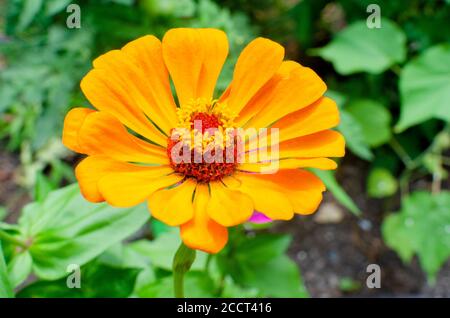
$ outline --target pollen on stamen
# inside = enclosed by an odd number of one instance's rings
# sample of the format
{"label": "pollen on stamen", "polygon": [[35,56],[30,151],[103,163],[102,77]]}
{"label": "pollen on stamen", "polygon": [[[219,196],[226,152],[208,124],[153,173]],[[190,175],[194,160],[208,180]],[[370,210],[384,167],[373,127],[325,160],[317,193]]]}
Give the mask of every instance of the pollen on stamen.
{"label": "pollen on stamen", "polygon": [[[196,100],[187,105],[179,110],[179,129],[173,129],[168,140],[167,154],[169,158],[170,164],[174,171],[183,175],[187,178],[194,178],[199,182],[206,183],[212,181],[220,180],[224,177],[233,174],[237,166],[237,149],[234,138],[224,133],[224,129],[230,129],[233,118],[229,113],[224,112],[224,106],[213,102],[206,102],[202,100]],[[179,134],[180,129],[184,129],[186,134]],[[205,160],[206,154],[214,160]],[[221,160],[215,160],[215,158],[221,158]]]}

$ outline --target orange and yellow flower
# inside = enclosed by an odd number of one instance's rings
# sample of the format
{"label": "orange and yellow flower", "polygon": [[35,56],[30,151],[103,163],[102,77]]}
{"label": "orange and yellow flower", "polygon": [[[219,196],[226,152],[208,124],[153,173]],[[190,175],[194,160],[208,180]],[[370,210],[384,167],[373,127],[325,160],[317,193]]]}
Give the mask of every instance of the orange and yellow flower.
{"label": "orange and yellow flower", "polygon": [[[214,29],[181,29],[168,30],[162,41],[153,36],[145,36],[131,42],[119,50],[113,50],[97,58],[93,63],[93,68],[81,81],[81,90],[96,109],[74,108],[67,115],[64,123],[63,142],[69,149],[88,156],[75,168],[82,195],[91,202],[107,202],[113,206],[128,207],[147,201],[153,217],[171,226],[179,226],[182,240],[189,247],[212,253],[220,251],[228,240],[228,228],[245,222],[254,215],[273,220],[289,220],[296,214],[309,214],[314,212],[321,201],[325,187],[319,178],[302,168],[336,169],[336,163],[328,157],[340,157],[344,155],[344,138],[337,132],[331,129],[339,123],[339,113],[334,101],[324,96],[326,85],[313,70],[293,61],[284,61],[284,48],[269,39],[257,38],[248,44],[238,59],[230,85],[218,99],[214,99],[215,84],[228,54],[227,36],[222,31]],[[193,121],[200,121],[204,128],[278,128],[278,138],[261,137],[268,144],[277,143],[278,155],[275,160],[279,170],[272,174],[262,173],[268,161],[196,163],[175,162],[171,155],[174,145],[173,132],[180,128],[210,138],[205,131],[193,129]],[[249,138],[244,140],[246,154],[262,146]],[[194,144],[188,148],[191,154],[205,146]],[[176,101],[172,93],[170,78],[176,91]]]}

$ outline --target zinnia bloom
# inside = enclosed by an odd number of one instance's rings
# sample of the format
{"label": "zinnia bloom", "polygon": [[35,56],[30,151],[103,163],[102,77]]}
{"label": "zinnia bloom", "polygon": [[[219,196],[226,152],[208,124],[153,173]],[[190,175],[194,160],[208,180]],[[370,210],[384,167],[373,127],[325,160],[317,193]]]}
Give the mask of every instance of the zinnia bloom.
{"label": "zinnia bloom", "polygon": [[[302,168],[336,169],[336,163],[328,157],[340,157],[344,155],[344,139],[338,132],[329,129],[339,124],[339,115],[335,102],[324,95],[327,86],[313,70],[293,61],[284,61],[284,48],[278,44],[265,38],[257,38],[247,45],[238,59],[230,85],[220,97],[213,95],[217,79],[228,54],[228,41],[224,32],[214,29],[170,29],[161,41],[150,35],[132,41],[119,50],[113,50],[97,58],[93,63],[93,69],[82,79],[81,90],[96,109],[74,108],[66,116],[63,134],[63,143],[75,152],[87,155],[75,169],[82,194],[91,202],[106,201],[113,206],[128,207],[147,201],[153,217],[171,226],[179,226],[182,240],[189,247],[212,253],[220,251],[228,240],[227,228],[252,220],[259,222],[267,220],[289,220],[296,214],[311,214],[318,208],[325,187],[319,178]],[[178,162],[172,156],[178,140],[171,137],[179,127],[211,140],[206,128],[226,129],[239,128],[278,128],[278,137],[257,136],[266,143],[254,143],[251,137],[244,140],[246,155],[275,143],[278,148],[276,163],[279,169],[270,173],[262,172],[271,162],[262,159],[255,162],[240,162],[235,158],[230,162]],[[200,143],[187,147],[189,159],[206,144]],[[193,122],[200,122],[203,127],[199,130],[194,128]],[[176,92],[176,100],[172,93],[170,78]]]}

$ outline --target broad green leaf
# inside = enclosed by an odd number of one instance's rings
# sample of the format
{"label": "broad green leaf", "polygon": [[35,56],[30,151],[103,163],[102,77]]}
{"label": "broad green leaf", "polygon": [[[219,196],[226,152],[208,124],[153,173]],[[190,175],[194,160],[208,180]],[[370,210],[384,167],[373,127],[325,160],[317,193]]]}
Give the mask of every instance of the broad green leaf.
{"label": "broad green leaf", "polygon": [[340,123],[337,129],[345,136],[346,145],[353,153],[362,158],[366,160],[370,160],[373,158],[373,154],[369,147],[369,146],[364,137],[363,132],[363,128],[355,118],[349,113],[345,110],[341,109],[340,112]]}
{"label": "broad green leaf", "polygon": [[16,287],[26,280],[32,270],[32,259],[30,254],[27,250],[14,256],[9,263],[8,266],[9,279],[12,285]]}
{"label": "broad green leaf", "polygon": [[67,279],[63,278],[55,281],[41,281],[30,285],[23,289],[18,295],[18,297],[47,298],[102,298],[106,297],[111,298],[122,298],[130,296],[134,288],[135,282],[140,270],[131,268],[115,268],[94,262],[89,264],[81,269],[80,284],[80,288],[69,288],[67,284]]}
{"label": "broad green leaf", "polygon": [[[162,234],[152,241],[144,240],[140,240],[129,244],[128,247],[139,254],[143,256],[154,266],[170,271],[172,271],[172,264],[173,258],[181,242],[178,231],[170,231]],[[206,253],[198,251],[197,254],[196,259],[191,268],[192,270],[203,269],[205,265],[207,257]]]}
{"label": "broad green leaf", "polygon": [[260,292],[255,288],[244,288],[240,286],[235,282],[233,280],[231,277],[226,277],[223,282],[223,288],[222,292],[220,296],[226,298],[255,298],[259,296]]}
{"label": "broad green leaf", "polygon": [[359,100],[355,100],[346,105],[345,110],[353,116],[353,118],[357,120],[362,130],[363,136],[367,144],[368,144],[372,147],[377,147],[389,141],[391,137],[391,130],[390,128],[391,116],[388,110],[381,104],[375,101],[366,99]]}
{"label": "broad green leaf", "polygon": [[243,287],[249,289],[256,288],[263,296],[274,297],[302,297],[307,296],[297,265],[284,254],[289,244],[290,240],[289,236],[284,236],[268,234],[265,234],[241,240],[227,247],[224,252],[218,255],[218,265],[221,271],[230,275],[233,280]]}
{"label": "broad green leaf", "polygon": [[412,126],[423,122],[429,119],[434,118],[450,121],[450,44],[444,44],[435,46],[427,50],[418,57],[407,64],[402,71],[400,79],[401,107],[401,112],[400,119],[395,128],[396,131],[400,132]]}
{"label": "broad green leaf", "polygon": [[376,74],[382,73],[394,64],[403,62],[406,56],[406,38],[402,30],[395,24],[387,19],[383,19],[381,28],[368,28],[365,21],[361,21],[355,22],[337,34],[335,38],[330,43],[324,47],[313,51],[326,60],[332,62],[334,67],[338,73],[346,75],[358,72],[366,72]]}
{"label": "broad green leaf", "polygon": [[397,192],[398,186],[398,182],[390,172],[390,171],[384,168],[375,168],[370,171],[368,178],[367,185],[367,191],[370,197],[377,198],[382,198],[386,197],[391,196]]}
{"label": "broad green leaf", "polygon": [[0,298],[10,298],[14,297],[14,293],[13,290],[12,285],[9,280],[9,277],[6,263],[4,258],[2,245],[2,241],[0,239]]}
{"label": "broad green leaf", "polygon": [[354,214],[359,216],[361,212],[359,208],[352,199],[339,184],[336,179],[333,171],[328,171],[316,169],[311,169],[323,182],[328,190],[332,193],[336,200]]}
{"label": "broad green leaf", "polygon": [[66,267],[71,264],[83,265],[99,255],[107,249],[126,238],[138,230],[149,219],[149,213],[143,205],[125,209],[113,208],[105,203],[99,204],[93,204],[86,201],[79,192],[78,185],[72,185],[53,192],[41,203],[33,203],[25,207],[19,222],[21,235],[33,243],[29,249],[33,260],[33,270],[35,274],[44,279],[57,279],[66,275]]}
{"label": "broad green leaf", "polygon": [[402,202],[401,211],[390,215],[383,221],[382,230],[383,237],[387,245],[394,249],[405,262],[409,262],[414,254],[418,255],[421,266],[428,275],[429,280],[433,282],[439,269],[450,256],[450,192],[446,191],[434,195],[428,192],[418,191],[405,198]]}

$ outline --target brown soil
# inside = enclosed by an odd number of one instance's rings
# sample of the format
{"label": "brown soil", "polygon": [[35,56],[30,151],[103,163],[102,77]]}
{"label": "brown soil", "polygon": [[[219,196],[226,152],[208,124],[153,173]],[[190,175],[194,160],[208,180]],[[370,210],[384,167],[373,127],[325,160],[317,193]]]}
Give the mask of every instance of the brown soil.
{"label": "brown soil", "polygon": [[[358,297],[450,297],[450,261],[442,268],[434,286],[429,286],[416,258],[409,264],[404,264],[396,254],[385,245],[381,237],[380,226],[387,207],[382,205],[382,201],[369,199],[361,190],[366,188],[365,183],[367,167],[364,162],[348,155],[339,169],[338,179],[340,183],[362,210],[362,215],[358,218],[338,205],[330,193],[326,193],[322,206],[327,203],[343,211],[343,219],[337,223],[321,224],[317,223],[317,217],[310,216],[298,217],[293,222],[281,222],[275,227],[275,231],[284,233],[289,232],[294,236],[289,252],[291,256],[299,265],[306,285],[312,297],[339,297],[343,296]],[[369,289],[366,285],[366,280],[370,273],[366,273],[367,264],[378,264],[381,269],[381,289]],[[341,279],[352,279],[355,283],[354,291],[345,291],[340,288]],[[394,211],[399,207],[398,199],[393,199],[388,209]]]}

